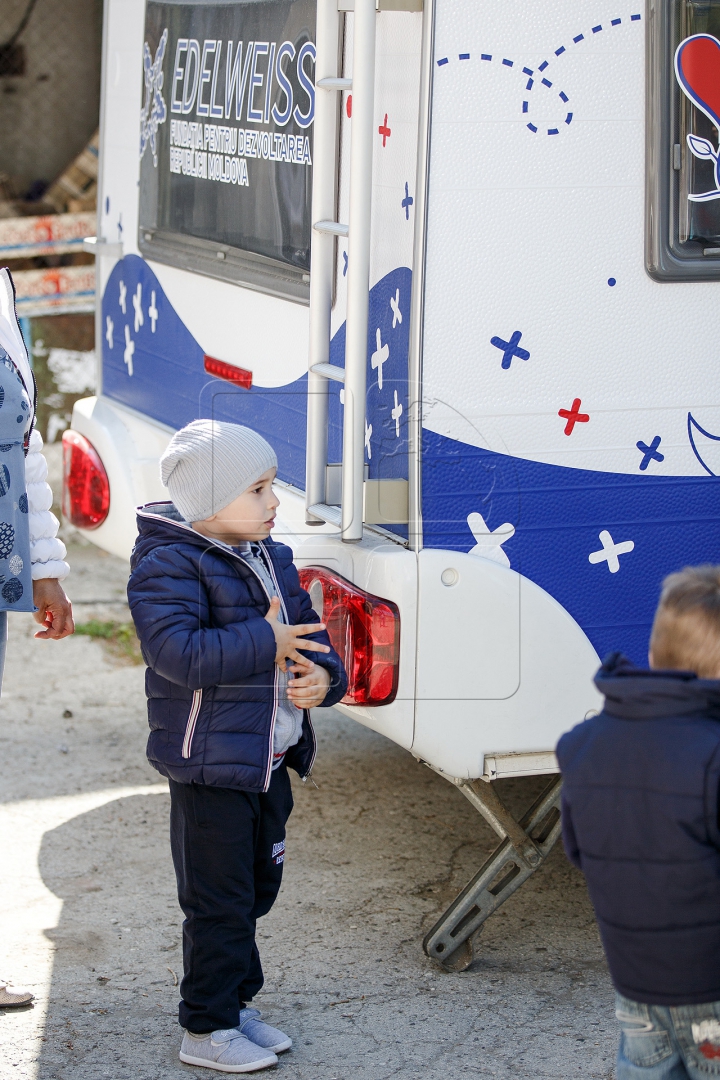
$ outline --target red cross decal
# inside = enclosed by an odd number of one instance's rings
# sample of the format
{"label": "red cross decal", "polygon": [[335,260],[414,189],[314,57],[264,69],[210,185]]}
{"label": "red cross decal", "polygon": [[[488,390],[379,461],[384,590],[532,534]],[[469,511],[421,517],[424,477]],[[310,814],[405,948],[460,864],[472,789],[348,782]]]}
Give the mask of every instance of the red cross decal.
{"label": "red cross decal", "polygon": [[387,126],[388,116],[387,112],[385,115],[383,124],[378,128],[378,133],[382,136],[383,142],[383,147],[385,147],[387,138],[391,136],[392,133],[390,128]]}
{"label": "red cross decal", "polygon": [[573,402],[571,410],[561,409],[558,411],[558,415],[567,420],[564,430],[564,434],[568,436],[572,434],[574,427],[576,423],[587,423],[590,419],[589,414],[580,413],[581,399],[577,398]]}

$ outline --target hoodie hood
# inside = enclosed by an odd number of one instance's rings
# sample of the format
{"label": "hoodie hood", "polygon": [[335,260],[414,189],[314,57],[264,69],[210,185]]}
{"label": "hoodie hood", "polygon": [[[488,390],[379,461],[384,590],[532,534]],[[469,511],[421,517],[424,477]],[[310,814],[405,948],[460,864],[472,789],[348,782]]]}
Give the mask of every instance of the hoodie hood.
{"label": "hoodie hood", "polygon": [[147,504],[136,508],[138,535],[131,556],[131,569],[135,569],[146,555],[159,546],[180,542],[208,548],[212,542],[194,530],[190,524],[183,519],[172,502],[164,501]]}
{"label": "hoodie hood", "polygon": [[637,668],[621,653],[615,651],[606,657],[594,680],[599,692],[605,696],[604,713],[620,718],[641,720],[704,713],[708,718],[720,720],[720,680],[699,679],[693,672],[672,670],[653,670]]}
{"label": "hoodie hood", "polygon": [[[158,547],[167,544],[187,544],[203,549],[221,549],[235,557],[236,553],[231,546],[220,540],[209,538],[194,530],[191,524],[186,521],[171,501],[144,504],[136,509],[138,534],[131,556],[131,570],[135,569],[145,557]],[[262,543],[266,548],[278,550],[279,544],[268,536]]]}

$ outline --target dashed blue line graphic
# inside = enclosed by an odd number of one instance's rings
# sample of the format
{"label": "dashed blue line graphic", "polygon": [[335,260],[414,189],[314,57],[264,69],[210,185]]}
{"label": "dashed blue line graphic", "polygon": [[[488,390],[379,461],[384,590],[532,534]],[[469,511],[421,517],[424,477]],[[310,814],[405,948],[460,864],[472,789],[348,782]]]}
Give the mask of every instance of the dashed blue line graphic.
{"label": "dashed blue line graphic", "polygon": [[[532,91],[536,81],[533,77],[535,70],[526,66],[521,68],[523,74],[529,76],[524,90]],[[561,43],[553,52],[556,59],[567,53],[566,46]],[[586,37],[584,33],[580,32],[572,38],[572,42],[577,45],[585,41]],[[515,68],[517,62],[508,58],[502,58],[501,65],[510,68]],[[553,81],[544,76],[539,84],[548,89],[553,89]],[[530,101],[524,99],[521,106],[523,116],[530,113]],[[545,133],[549,136],[554,136],[560,134],[560,126],[547,128]],[[568,95],[564,90],[560,90],[558,95],[563,104],[567,105],[570,100]],[[591,34],[595,35],[603,31],[603,24],[597,24],[591,27]],[[544,72],[549,66],[551,61],[543,60],[538,66],[537,71]],[[570,125],[575,114],[571,111],[567,111],[564,120],[566,126]],[[471,59],[471,54],[467,52],[458,53],[458,61],[467,61]],[[622,26],[622,17],[617,17],[610,20],[610,27]],[[443,67],[449,64],[449,57],[445,56],[436,61],[438,67]],[[538,126],[529,121],[526,125],[528,130],[534,134],[539,132]],[[481,53],[480,57],[481,61],[492,62],[494,56],[489,53]],[[640,21],[642,16],[639,12],[630,16],[630,22]]]}

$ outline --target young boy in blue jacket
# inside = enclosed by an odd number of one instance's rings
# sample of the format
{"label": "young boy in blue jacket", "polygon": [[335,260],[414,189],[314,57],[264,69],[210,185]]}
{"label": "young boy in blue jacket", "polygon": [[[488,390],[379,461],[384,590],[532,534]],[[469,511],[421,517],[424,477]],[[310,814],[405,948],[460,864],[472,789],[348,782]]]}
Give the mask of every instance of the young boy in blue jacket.
{"label": "young boy in blue jacket", "polygon": [[270,445],[253,430],[234,424],[197,420],[176,433],[161,460],[161,475],[173,502],[149,504],[138,512],[139,535],[132,555],[128,597],[145,660],[150,734],[147,751],[151,764],[169,779],[171,799],[171,845],[184,921],[183,942],[184,963],[179,1020],[184,1030],[180,1060],[224,1072],[251,1072],[277,1063],[277,1054],[291,1047],[291,1038],[263,1022],[258,1010],[247,1007],[264,982],[255,936],[256,920],[270,911],[280,887],[285,849],[285,826],[293,805],[288,765],[307,779],[316,753],[309,708],[336,704],[345,694],[347,681],[343,666],[298,579],[290,548],[270,540],[278,501],[272,489],[278,461]]}
{"label": "young boy in blue jacket", "polygon": [[706,1080],[720,1071],[720,566],[705,565],[670,575],[664,582],[650,640],[649,670],[637,669],[617,652],[607,657],[595,680],[606,701],[602,712],[562,736],[556,750],[563,778],[563,837],[568,858],[584,872],[617,995],[616,1014],[622,1029],[617,1062],[617,1080]]}

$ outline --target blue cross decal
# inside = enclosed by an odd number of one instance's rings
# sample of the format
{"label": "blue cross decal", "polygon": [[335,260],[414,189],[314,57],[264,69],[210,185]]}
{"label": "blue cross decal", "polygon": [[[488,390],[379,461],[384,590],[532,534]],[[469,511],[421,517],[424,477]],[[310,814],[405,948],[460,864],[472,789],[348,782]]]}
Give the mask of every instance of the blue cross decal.
{"label": "blue cross decal", "polygon": [[342,252],[344,263],[343,276],[347,276],[348,266],[348,255],[346,251]]}
{"label": "blue cross decal", "polygon": [[664,460],[664,455],[657,450],[661,442],[661,436],[656,435],[649,446],[640,440],[636,444],[637,448],[644,454],[639,466],[641,471],[646,471],[652,459],[661,462]]}
{"label": "blue cross decal", "polygon": [[519,342],[522,336],[521,331],[515,330],[508,342],[499,337],[495,336],[491,338],[491,344],[503,352],[502,369],[510,369],[512,360],[515,356],[525,361],[529,359],[530,353],[526,350],[519,347]]}
{"label": "blue cross decal", "polygon": [[409,194],[408,182],[405,182],[405,198],[402,200],[401,205],[405,210],[406,220],[409,220],[409,207],[413,205],[414,201],[412,197]]}

